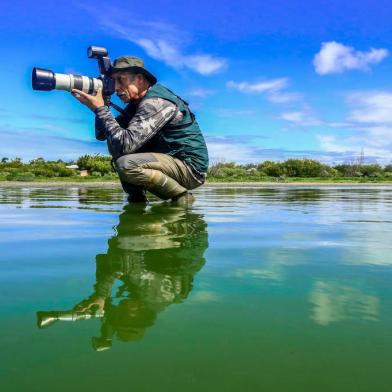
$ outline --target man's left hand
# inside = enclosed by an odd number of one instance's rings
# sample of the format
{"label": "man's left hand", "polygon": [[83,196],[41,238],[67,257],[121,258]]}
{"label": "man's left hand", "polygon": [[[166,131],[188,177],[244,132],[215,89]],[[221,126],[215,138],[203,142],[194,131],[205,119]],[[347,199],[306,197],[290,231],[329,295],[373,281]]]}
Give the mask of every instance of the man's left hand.
{"label": "man's left hand", "polygon": [[94,310],[94,308],[96,308],[95,310],[103,311],[104,310],[105,302],[106,301],[104,297],[101,297],[97,295],[93,295],[88,298],[75,305],[73,309],[77,312],[82,312],[80,313],[86,312],[89,310]]}
{"label": "man's left hand", "polygon": [[89,108],[90,110],[95,111],[97,108],[102,107],[105,105],[104,100],[102,94],[102,89],[98,89],[97,93],[94,97],[94,95],[90,95],[82,91],[77,89],[73,89],[71,93],[77,100]]}

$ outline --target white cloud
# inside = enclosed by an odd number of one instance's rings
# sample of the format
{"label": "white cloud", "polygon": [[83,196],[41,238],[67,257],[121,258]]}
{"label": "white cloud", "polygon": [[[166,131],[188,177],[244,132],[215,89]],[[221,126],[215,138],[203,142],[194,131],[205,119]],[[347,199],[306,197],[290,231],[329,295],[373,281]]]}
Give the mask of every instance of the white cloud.
{"label": "white cloud", "polygon": [[389,151],[387,152],[390,160],[392,157],[392,126],[373,126],[365,128],[359,129],[366,134],[368,145],[379,148],[382,147],[384,148],[387,147]]}
{"label": "white cloud", "polygon": [[[272,79],[257,83],[228,81],[226,85],[229,88],[234,89],[243,93],[254,94],[259,94],[264,93],[267,95],[267,99],[271,102],[279,104],[286,104],[301,101],[303,97],[300,93],[287,92],[286,90],[289,84],[289,78],[279,78],[277,79]],[[304,102],[302,103],[303,109],[301,110],[293,110],[282,113],[280,117],[293,125],[300,126],[318,126],[323,123],[314,115],[309,107]]]}
{"label": "white cloud", "polygon": [[[321,150],[328,154],[340,154],[341,157],[345,157],[344,161],[357,161],[362,151],[366,161],[376,161],[382,164],[386,164],[391,162],[392,141],[390,128],[387,132],[384,129],[384,133],[389,133],[388,139],[380,138],[377,135],[377,129],[370,129],[361,130],[363,133],[358,135],[345,137],[332,135],[315,135],[319,141]],[[337,160],[342,162],[342,159]]]}
{"label": "white cloud", "polygon": [[187,68],[202,75],[211,75],[223,69],[227,63],[226,59],[203,53],[184,53],[184,48],[190,39],[189,35],[173,26],[165,23],[136,20],[133,14],[126,13],[123,9],[119,10],[111,6],[103,9],[100,7],[98,9],[87,7],[82,7],[96,18],[100,26],[114,35],[122,38],[139,46],[144,49],[147,54],[155,60],[162,61],[167,65],[175,69],[182,69]]}
{"label": "white cloud", "polygon": [[135,40],[131,39],[129,35],[123,37],[141,46],[147,53],[151,57],[157,60],[161,60],[166,64],[176,69],[188,68],[203,75],[209,75],[217,72],[225,66],[226,60],[206,54],[192,55],[184,55],[175,45],[163,40],[159,40],[155,41],[151,39],[144,38]]}
{"label": "white cloud", "polygon": [[251,116],[256,114],[256,111],[252,109],[239,109],[225,108],[221,108],[216,110],[216,114],[221,117],[226,118],[244,116]]}
{"label": "white cloud", "polygon": [[287,87],[288,83],[288,78],[278,78],[280,79],[265,80],[267,81],[256,83],[242,82],[238,83],[231,81],[227,82],[227,87],[233,89],[237,90],[244,93],[254,93],[275,92],[281,90]]}
{"label": "white cloud", "polygon": [[195,88],[188,93],[188,95],[193,97],[202,98],[212,95],[215,93],[213,90],[202,88]]}
{"label": "white cloud", "polygon": [[319,140],[322,150],[327,151],[339,152],[340,153],[348,152],[354,146],[348,146],[344,144],[342,144],[341,140],[339,141],[336,136],[332,135],[317,135],[317,139]]}
{"label": "white cloud", "polygon": [[215,137],[213,138],[207,138],[206,141],[209,153],[211,163],[216,162],[222,161],[227,162],[235,161],[237,163],[241,163],[254,162],[258,161],[258,157],[255,153],[255,149],[250,146],[244,143],[236,142],[238,143],[232,142],[229,138],[221,137]]}
{"label": "white cloud", "polygon": [[289,85],[289,78],[278,78],[276,79],[271,79],[256,83],[244,82],[238,82],[230,81],[226,83],[226,87],[232,89],[248,94],[267,94],[267,99],[271,102],[279,104],[285,104],[298,101],[302,98],[301,94],[284,91]]}
{"label": "white cloud", "polygon": [[348,94],[347,100],[348,104],[352,106],[352,110],[349,114],[348,119],[355,122],[362,123],[384,124],[388,123],[392,123],[392,92],[386,91],[371,91],[369,92],[364,91]]}
{"label": "white cloud", "polygon": [[268,160],[282,161],[287,159],[296,158],[300,159],[303,158],[316,159],[326,163],[341,162],[346,161],[347,157],[351,159],[352,153],[347,154],[343,149],[342,152],[329,151],[303,150],[289,150],[277,148],[275,149],[269,149],[262,146],[256,146],[254,140],[251,136],[238,138],[237,139],[222,136],[206,137],[207,145],[210,157],[210,165],[219,162],[234,162],[242,164],[249,163],[256,163]]}
{"label": "white cloud", "polygon": [[335,41],[331,41],[322,43],[320,52],[315,55],[313,62],[317,74],[324,75],[336,73],[341,73],[348,70],[360,70],[364,71],[368,70],[371,64],[377,64],[387,57],[389,53],[387,49],[376,49],[372,48],[367,52],[357,51],[352,47],[344,45]]}
{"label": "white cloud", "polygon": [[106,143],[94,141],[86,141],[44,134],[38,130],[23,129],[17,130],[12,130],[12,138],[9,137],[10,130],[6,129],[0,129],[0,157],[5,157],[12,158],[19,157],[27,161],[35,158],[42,157],[49,160],[53,159],[74,160],[85,154],[97,154],[108,155]]}
{"label": "white cloud", "polygon": [[[346,121],[339,123],[323,124],[334,129],[332,134],[317,135],[322,150],[328,153],[339,153],[352,156],[353,160],[357,159],[363,149],[366,161],[376,161],[382,164],[387,164],[391,162],[392,154],[392,91],[358,91],[347,94],[346,99],[349,109],[347,116]],[[336,130],[340,128],[342,131],[340,135],[336,137]]]}
{"label": "white cloud", "polygon": [[271,102],[279,104],[284,104],[298,101],[302,99],[302,95],[298,93],[293,93],[278,91],[274,91],[276,92],[271,92],[268,96],[268,100]]}
{"label": "white cloud", "polygon": [[328,125],[329,127],[336,128],[352,128],[352,123],[348,122],[329,122]]}
{"label": "white cloud", "polygon": [[314,116],[309,108],[302,109],[304,110],[285,112],[280,115],[282,119],[291,123],[294,125],[299,126],[319,126],[323,123],[322,122]]}
{"label": "white cloud", "polygon": [[182,61],[182,65],[194,70],[203,75],[209,75],[217,72],[223,68],[226,64],[226,60],[221,58],[214,57],[211,55],[202,54],[200,55],[180,56],[178,60]]}

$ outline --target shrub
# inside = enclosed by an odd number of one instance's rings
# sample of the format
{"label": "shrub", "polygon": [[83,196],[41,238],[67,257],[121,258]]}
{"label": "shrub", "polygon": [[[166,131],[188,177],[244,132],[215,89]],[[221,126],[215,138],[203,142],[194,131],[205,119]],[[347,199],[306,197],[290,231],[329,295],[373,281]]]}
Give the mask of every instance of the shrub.
{"label": "shrub", "polygon": [[271,161],[265,161],[257,166],[257,170],[264,173],[268,176],[275,177],[279,177],[284,174],[285,174],[282,165],[279,163]]}
{"label": "shrub", "polygon": [[364,165],[359,166],[359,170],[363,176],[370,177],[377,177],[382,176],[383,172],[383,170],[381,166],[377,164],[368,164]]}
{"label": "shrub", "polygon": [[30,172],[16,172],[9,174],[6,178],[7,180],[12,181],[32,181],[36,178],[35,177],[34,173]]}
{"label": "shrub", "polygon": [[388,173],[392,173],[392,164],[388,164],[390,165],[386,165],[384,169],[384,172]]}
{"label": "shrub", "polygon": [[67,168],[65,163],[61,161],[55,161],[57,162],[50,161],[46,162],[40,159],[30,161],[29,167],[29,171],[33,172],[36,176],[41,177],[50,177],[48,178],[57,177],[70,177],[76,173],[71,169]]}
{"label": "shrub", "polygon": [[95,155],[95,156],[88,155],[84,155],[77,160],[77,164],[81,170],[87,170],[91,172],[98,172],[102,175],[108,174],[114,171],[111,165],[111,158],[106,156]]}
{"label": "shrub", "polygon": [[320,177],[335,177],[339,174],[337,170],[333,168],[326,165],[325,164],[322,170],[321,169]]}
{"label": "shrub", "polygon": [[281,164],[284,172],[287,176],[292,177],[320,177],[322,173],[326,166],[317,161],[308,159],[289,159]]}
{"label": "shrub", "polygon": [[359,165],[357,164],[353,164],[347,163],[349,164],[344,164],[336,165],[334,168],[338,173],[340,176],[347,177],[351,177],[360,176],[361,174],[361,172],[359,170]]}
{"label": "shrub", "polygon": [[208,176],[216,177],[218,176],[219,178],[220,174],[220,171],[224,166],[225,165],[224,162],[216,162],[209,167],[208,172]]}

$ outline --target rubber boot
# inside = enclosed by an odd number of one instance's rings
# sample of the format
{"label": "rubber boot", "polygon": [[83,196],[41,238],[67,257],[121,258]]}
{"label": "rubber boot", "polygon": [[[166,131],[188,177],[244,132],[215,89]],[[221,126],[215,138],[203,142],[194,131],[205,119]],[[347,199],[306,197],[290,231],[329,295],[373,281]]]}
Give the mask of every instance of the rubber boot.
{"label": "rubber boot", "polygon": [[146,185],[146,189],[155,195],[164,200],[172,199],[188,191],[176,181],[170,177],[161,172],[157,170],[151,170],[150,182]]}

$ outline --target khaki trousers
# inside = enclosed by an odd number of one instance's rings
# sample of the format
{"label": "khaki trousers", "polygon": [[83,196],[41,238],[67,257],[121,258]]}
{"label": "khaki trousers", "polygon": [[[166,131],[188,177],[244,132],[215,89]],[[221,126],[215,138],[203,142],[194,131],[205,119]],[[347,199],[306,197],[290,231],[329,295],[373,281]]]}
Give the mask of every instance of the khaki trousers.
{"label": "khaki trousers", "polygon": [[115,165],[125,192],[133,196],[142,193],[145,189],[164,200],[175,198],[189,190],[193,189],[201,185],[192,175],[189,168],[180,160],[169,155],[158,153],[138,153],[134,154],[128,154],[121,157],[116,160]]}

